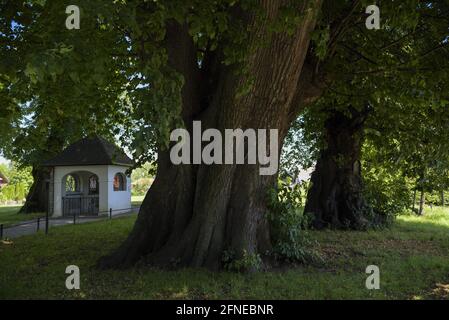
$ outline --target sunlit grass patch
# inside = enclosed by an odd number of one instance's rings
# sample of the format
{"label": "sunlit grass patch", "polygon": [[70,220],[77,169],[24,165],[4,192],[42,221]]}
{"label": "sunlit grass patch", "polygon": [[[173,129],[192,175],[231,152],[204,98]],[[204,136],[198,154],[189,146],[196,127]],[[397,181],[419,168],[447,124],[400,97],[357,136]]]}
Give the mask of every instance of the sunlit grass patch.
{"label": "sunlit grass patch", "polygon": [[45,213],[41,213],[25,214],[19,213],[21,206],[0,206],[0,224],[3,224],[5,228],[6,227],[25,221],[36,219],[38,217],[46,216],[45,215]]}

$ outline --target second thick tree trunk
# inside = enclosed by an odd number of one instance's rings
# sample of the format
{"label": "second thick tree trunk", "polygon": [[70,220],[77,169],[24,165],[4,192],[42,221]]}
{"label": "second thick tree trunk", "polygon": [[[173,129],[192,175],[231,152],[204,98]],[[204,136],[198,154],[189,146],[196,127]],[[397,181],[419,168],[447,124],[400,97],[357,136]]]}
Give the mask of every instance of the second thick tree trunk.
{"label": "second thick tree trunk", "polygon": [[33,183],[31,187],[26,198],[26,201],[22,208],[21,207],[20,213],[46,212],[48,208],[48,191],[47,180],[49,176],[49,172],[47,168],[37,167],[33,167],[32,172],[33,179]]}
{"label": "second thick tree trunk", "polygon": [[363,126],[367,112],[360,112],[351,107],[351,117],[337,111],[332,112],[325,125],[327,130],[325,135],[327,146],[321,153],[311,178],[311,186],[308,193],[305,212],[313,215],[313,226],[318,229],[329,228],[364,229],[368,227],[371,222],[365,217],[370,210],[363,196],[360,155],[363,136]]}

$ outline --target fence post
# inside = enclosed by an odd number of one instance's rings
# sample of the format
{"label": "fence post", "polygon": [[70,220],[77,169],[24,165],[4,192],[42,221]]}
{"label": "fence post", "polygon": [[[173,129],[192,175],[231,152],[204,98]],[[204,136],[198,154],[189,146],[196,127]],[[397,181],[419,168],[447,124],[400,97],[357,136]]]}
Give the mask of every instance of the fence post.
{"label": "fence post", "polygon": [[38,232],[40,228],[40,217],[38,217],[37,220],[37,230],[36,231]]}
{"label": "fence post", "polygon": [[0,224],[0,240],[3,239],[3,233],[4,225],[2,224]]}
{"label": "fence post", "polygon": [[49,221],[49,209],[47,209],[46,215],[45,230],[45,234],[48,235]]}
{"label": "fence post", "polygon": [[109,218],[112,219],[112,208],[110,208],[109,213]]}
{"label": "fence post", "polygon": [[75,226],[76,222],[76,214],[74,211],[73,216],[73,223]]}

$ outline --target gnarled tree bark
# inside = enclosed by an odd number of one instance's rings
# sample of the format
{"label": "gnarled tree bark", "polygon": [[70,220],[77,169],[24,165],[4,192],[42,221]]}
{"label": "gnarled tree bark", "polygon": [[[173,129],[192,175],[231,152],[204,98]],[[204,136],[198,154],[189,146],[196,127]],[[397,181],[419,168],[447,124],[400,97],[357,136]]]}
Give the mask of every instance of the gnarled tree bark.
{"label": "gnarled tree bark", "polygon": [[[119,249],[99,262],[99,267],[128,267],[143,257],[149,264],[160,266],[188,266],[220,269],[224,250],[234,252],[237,259],[244,254],[263,254],[271,248],[269,226],[265,217],[267,189],[276,185],[276,176],[259,176],[259,165],[172,165],[168,151],[160,150],[158,157],[158,171],[154,182],[144,201],[131,234]],[[248,60],[250,73],[254,81],[249,93],[241,97],[236,97],[239,88],[248,81],[247,76],[236,73],[235,67],[227,67],[221,64],[219,51],[206,56],[202,67],[198,67],[194,45],[186,27],[175,23],[169,24],[166,37],[170,65],[184,76],[185,84],[182,92],[183,100],[183,119],[187,129],[191,131],[193,119],[201,121],[203,130],[214,127],[223,133],[225,128],[234,129],[279,129],[279,149],[293,117],[300,109],[301,102],[310,101],[315,94],[314,85],[304,80],[303,67],[308,51],[311,31],[314,27],[316,16],[313,11],[305,11],[309,4],[319,5],[320,1],[305,1],[303,9],[305,14],[304,19],[293,36],[279,33],[273,33],[268,44],[257,48]],[[256,22],[255,17],[245,14],[243,19],[247,22],[251,41],[259,41],[267,36],[267,26]],[[281,7],[281,1],[261,1],[270,21],[278,14]]]}

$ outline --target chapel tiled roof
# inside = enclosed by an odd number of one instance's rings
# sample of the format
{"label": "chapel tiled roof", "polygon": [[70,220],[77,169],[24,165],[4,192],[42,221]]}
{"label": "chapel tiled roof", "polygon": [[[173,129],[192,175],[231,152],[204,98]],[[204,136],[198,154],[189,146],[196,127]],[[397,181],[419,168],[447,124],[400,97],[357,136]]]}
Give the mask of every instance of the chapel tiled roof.
{"label": "chapel tiled roof", "polygon": [[45,166],[64,166],[87,165],[114,165],[133,166],[133,161],[117,146],[101,137],[97,136],[92,138],[84,138],[72,144],[62,151],[60,154],[44,163]]}

